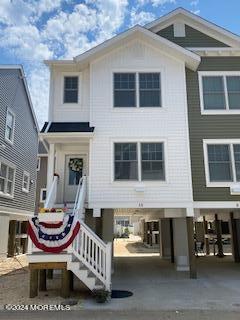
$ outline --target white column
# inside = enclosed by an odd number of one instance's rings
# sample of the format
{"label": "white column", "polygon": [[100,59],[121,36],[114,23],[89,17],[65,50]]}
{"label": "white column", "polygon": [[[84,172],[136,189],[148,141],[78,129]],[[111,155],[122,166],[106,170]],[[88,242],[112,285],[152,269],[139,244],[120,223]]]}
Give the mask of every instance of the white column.
{"label": "white column", "polygon": [[186,219],[185,217],[183,218],[175,218],[173,219],[174,239],[174,250],[175,262],[177,271],[189,271],[189,256],[188,247],[187,226]]}
{"label": "white column", "polygon": [[50,143],[49,145],[48,160],[47,177],[47,193],[48,193],[53,181],[54,171],[55,153],[55,145],[54,143]]}

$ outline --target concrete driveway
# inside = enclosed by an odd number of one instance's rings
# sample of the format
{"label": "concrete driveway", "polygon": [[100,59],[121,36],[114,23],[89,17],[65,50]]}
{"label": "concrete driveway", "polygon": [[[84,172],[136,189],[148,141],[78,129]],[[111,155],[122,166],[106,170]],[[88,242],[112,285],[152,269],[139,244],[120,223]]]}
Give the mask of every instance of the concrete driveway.
{"label": "concrete driveway", "polygon": [[[127,298],[117,299],[112,299],[111,303],[104,305],[103,308],[114,310],[185,310],[199,309],[202,310],[236,310],[240,311],[240,265],[233,262],[230,255],[220,259],[214,256],[197,258],[198,270],[198,280],[189,279],[188,272],[176,272],[174,265],[169,262],[160,258],[156,253],[151,251],[147,254],[145,248],[142,256],[139,250],[140,243],[137,246],[137,252],[131,249],[135,247],[130,239],[130,250],[127,251],[128,241],[123,240],[115,244],[115,252],[117,256],[114,260],[113,289],[118,290],[127,290],[133,292],[133,296]],[[94,304],[86,302],[83,307],[88,307],[95,308]]]}

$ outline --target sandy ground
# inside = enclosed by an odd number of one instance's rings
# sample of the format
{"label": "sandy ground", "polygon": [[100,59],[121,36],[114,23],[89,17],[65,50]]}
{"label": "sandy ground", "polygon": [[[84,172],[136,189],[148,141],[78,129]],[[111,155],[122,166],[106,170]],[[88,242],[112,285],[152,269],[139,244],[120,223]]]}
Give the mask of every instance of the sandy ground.
{"label": "sandy ground", "polygon": [[157,247],[153,248],[149,248],[144,245],[141,241],[141,239],[139,236],[129,235],[131,236],[127,239],[121,238],[116,238],[114,241],[114,256],[117,257],[128,257],[133,256],[131,257],[144,256],[159,256],[159,248]]}
{"label": "sandy ground", "polygon": [[[9,304],[15,305],[30,304],[60,304],[66,300],[59,296],[61,283],[60,272],[56,273],[53,280],[47,280],[47,292],[40,292],[38,297],[31,299],[28,297],[29,291],[29,273],[27,265],[28,265],[27,260],[25,255],[23,255],[13,258],[8,258],[0,261],[0,310],[4,310],[4,305]],[[78,305],[70,307],[73,310],[78,310],[82,308],[84,299],[88,297],[89,293],[82,289],[82,287],[79,281],[76,281],[76,289],[79,289],[79,291],[73,292],[71,296],[71,300],[78,300]]]}

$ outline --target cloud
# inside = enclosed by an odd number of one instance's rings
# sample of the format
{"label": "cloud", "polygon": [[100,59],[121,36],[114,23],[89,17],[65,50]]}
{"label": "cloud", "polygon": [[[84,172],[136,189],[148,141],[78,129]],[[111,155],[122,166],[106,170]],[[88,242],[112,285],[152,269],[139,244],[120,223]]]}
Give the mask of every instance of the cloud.
{"label": "cloud", "polygon": [[39,122],[40,128],[47,119],[47,109],[49,97],[49,73],[47,68],[43,63],[39,62],[40,63],[35,63],[29,67],[30,71],[26,70],[27,77],[27,81],[29,88],[33,105],[35,109],[38,122]]}
{"label": "cloud", "polygon": [[175,4],[176,2],[176,0],[137,0],[138,6],[143,6],[147,4],[151,4],[155,7],[161,6],[166,4],[169,3]]}
{"label": "cloud", "polygon": [[45,59],[58,58],[71,58],[81,53],[102,42],[116,34],[121,26],[123,25],[128,4],[128,0],[87,0],[83,1],[65,0],[1,0],[0,13],[0,48],[9,54],[15,62],[16,60],[24,65],[34,105],[40,125],[46,120],[46,113],[48,102],[48,95],[49,77],[47,68],[40,62]]}
{"label": "cloud", "polygon": [[144,25],[151,21],[153,21],[155,19],[155,15],[151,12],[142,11],[138,12],[137,13],[135,9],[133,11],[132,9],[130,16],[131,16],[130,20],[131,26],[138,24],[140,25]]}
{"label": "cloud", "polygon": [[[155,18],[154,10],[161,5],[169,3],[175,3],[175,0],[74,0],[0,0],[0,49],[8,58],[8,62],[19,63],[24,65],[33,102],[40,125],[46,120],[47,116],[49,77],[47,68],[41,61],[45,59],[60,59],[71,58],[87,50],[112,37],[126,28],[135,24],[140,24],[144,25]],[[145,10],[140,6],[151,5],[151,9]]]}

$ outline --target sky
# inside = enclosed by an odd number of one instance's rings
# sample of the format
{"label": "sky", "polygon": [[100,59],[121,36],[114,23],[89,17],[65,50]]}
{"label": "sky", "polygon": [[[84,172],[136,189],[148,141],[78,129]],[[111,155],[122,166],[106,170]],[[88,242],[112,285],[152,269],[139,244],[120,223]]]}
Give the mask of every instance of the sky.
{"label": "sky", "polygon": [[0,0],[0,64],[23,64],[33,104],[40,127],[47,121],[49,88],[49,71],[42,61],[46,59],[70,59],[136,24],[143,25],[173,10],[178,7],[182,7],[235,33],[240,35],[240,0]]}

